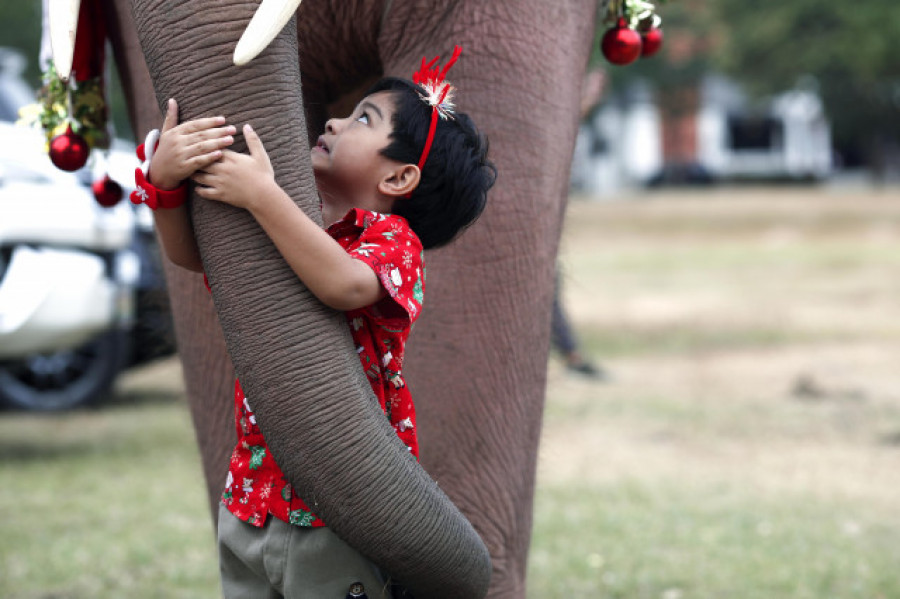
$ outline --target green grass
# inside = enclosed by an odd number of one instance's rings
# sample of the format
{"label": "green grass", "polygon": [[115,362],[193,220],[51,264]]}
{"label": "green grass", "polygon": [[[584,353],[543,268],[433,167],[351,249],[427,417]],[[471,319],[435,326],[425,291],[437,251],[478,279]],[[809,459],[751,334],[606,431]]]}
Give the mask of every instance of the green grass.
{"label": "green grass", "polygon": [[[596,383],[567,376],[555,360],[551,360],[529,568],[528,599],[893,599],[900,596],[900,487],[894,482],[900,469],[900,277],[900,196],[897,192],[833,197],[792,189],[715,191],[710,202],[675,193],[649,202],[572,204],[563,245],[566,301],[586,348],[612,375],[608,382]],[[164,362],[124,377],[114,402],[92,410],[45,416],[0,412],[0,597],[7,599],[217,598],[217,560],[197,449],[174,362]]]}
{"label": "green grass", "polygon": [[[900,597],[900,577],[895,576],[900,553],[897,543],[900,519],[892,508],[798,493],[769,494],[730,478],[708,481],[626,477],[609,484],[592,484],[588,473],[581,482],[540,485],[536,501],[529,598],[597,597],[651,599],[735,597],[752,598]],[[54,416],[5,415],[0,422],[0,509],[7,515],[0,540],[0,596],[8,598],[217,597],[217,568],[196,451],[185,408],[179,401],[162,400]],[[638,397],[631,406],[615,401],[553,403],[548,409],[548,428],[601,419],[625,424],[627,429],[642,421],[681,430],[699,426],[707,430],[728,431],[719,416],[707,415],[711,423],[697,425],[697,407],[659,397]],[[766,416],[740,415],[767,435]],[[603,468],[603,455],[598,455],[594,467]],[[793,428],[783,434],[795,437],[802,433]]]}
{"label": "green grass", "polygon": [[530,597],[547,599],[581,597],[644,599],[707,598],[735,597],[745,599],[791,598],[795,599],[900,597],[900,577],[895,576],[900,552],[896,544],[899,520],[892,515],[887,522],[865,505],[823,501],[813,497],[781,495],[775,499],[756,496],[752,489],[734,485],[693,485],[675,480],[658,480],[651,483],[624,480],[608,486],[549,488],[538,494],[530,573]]}
{"label": "green grass", "polygon": [[197,451],[184,404],[171,400],[117,406],[49,417],[5,413],[0,421],[0,509],[6,515],[0,540],[0,596],[11,599],[46,598],[182,597],[187,598],[217,597],[217,567],[211,522],[206,502]]}

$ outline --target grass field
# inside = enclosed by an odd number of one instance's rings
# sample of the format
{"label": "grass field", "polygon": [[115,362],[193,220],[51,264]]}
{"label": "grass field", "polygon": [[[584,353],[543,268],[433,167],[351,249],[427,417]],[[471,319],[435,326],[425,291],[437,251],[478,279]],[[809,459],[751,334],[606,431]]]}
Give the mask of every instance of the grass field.
{"label": "grass field", "polygon": [[[595,382],[569,375],[551,358],[529,577],[529,598],[715,599],[900,598],[900,259],[900,190],[785,188],[665,192],[626,202],[571,202],[562,248],[565,302],[586,348],[611,373],[609,382]],[[154,597],[216,598],[217,568],[198,459],[183,401],[177,362],[169,360],[130,373],[120,381],[114,401],[98,409],[53,416],[0,413],[0,597],[16,599]]]}

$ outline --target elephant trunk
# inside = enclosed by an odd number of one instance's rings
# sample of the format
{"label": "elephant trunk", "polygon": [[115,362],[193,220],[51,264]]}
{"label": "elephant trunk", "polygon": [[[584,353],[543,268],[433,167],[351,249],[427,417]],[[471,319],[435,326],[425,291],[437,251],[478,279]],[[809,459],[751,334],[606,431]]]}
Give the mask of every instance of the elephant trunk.
{"label": "elephant trunk", "polygon": [[[477,598],[486,595],[491,571],[489,553],[473,528],[412,457],[387,422],[360,367],[343,314],[327,309],[301,284],[248,212],[193,197],[191,201],[194,227],[230,355],[275,458],[296,491],[335,532],[421,598]],[[279,185],[313,218],[320,220],[315,184],[311,169],[301,92],[294,19],[249,67],[232,66],[232,49],[252,14],[254,3],[230,2],[202,3],[179,0],[134,0],[135,22],[160,106],[170,97],[178,99],[182,119],[222,114],[236,127],[251,121],[268,149]],[[242,139],[237,140],[234,150],[246,150]]]}

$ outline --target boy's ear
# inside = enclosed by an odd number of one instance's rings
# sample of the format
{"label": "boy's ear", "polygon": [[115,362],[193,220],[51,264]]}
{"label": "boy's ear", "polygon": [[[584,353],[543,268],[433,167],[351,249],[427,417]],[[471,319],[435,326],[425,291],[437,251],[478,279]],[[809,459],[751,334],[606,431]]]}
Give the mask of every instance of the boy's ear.
{"label": "boy's ear", "polygon": [[413,164],[408,163],[399,165],[390,172],[379,182],[378,187],[379,192],[385,195],[395,197],[402,197],[406,196],[414,191],[420,182],[421,173],[418,167]]}

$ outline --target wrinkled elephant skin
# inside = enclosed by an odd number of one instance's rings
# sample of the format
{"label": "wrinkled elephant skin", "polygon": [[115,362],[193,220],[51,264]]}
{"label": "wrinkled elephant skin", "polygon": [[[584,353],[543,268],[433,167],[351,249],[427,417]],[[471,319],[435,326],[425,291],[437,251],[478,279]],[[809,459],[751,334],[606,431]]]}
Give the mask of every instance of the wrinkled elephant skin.
{"label": "wrinkled elephant skin", "polygon": [[[306,141],[321,128],[329,106],[342,105],[382,73],[408,77],[424,55],[446,54],[458,42],[465,50],[453,73],[460,109],[469,113],[486,133],[500,174],[483,218],[450,247],[427,254],[428,288],[424,313],[412,334],[405,373],[417,405],[423,466],[472,523],[489,548],[493,567],[489,597],[524,597],[536,461],[545,387],[553,274],[576,129],[579,91],[593,32],[594,2],[576,0],[503,2],[373,0],[369,2],[305,0],[296,18],[261,56],[240,70],[230,64],[231,52],[255,6],[247,3],[134,0],[137,27],[156,90],[155,98],[134,46],[134,29],[123,0],[105,0],[118,21],[113,40],[137,136],[160,124],[159,107],[168,95],[178,97],[184,118],[222,113],[233,123],[252,122],[270,152],[279,183],[310,214],[318,213]],[[477,536],[402,447],[379,412],[353,352],[343,316],[324,308],[302,287],[249,216],[227,207],[194,201],[193,218],[228,349],[272,449],[290,481],[340,535],[413,588],[418,597],[479,597],[490,573]],[[190,402],[212,502],[221,492],[234,436],[231,414],[231,372],[209,298],[198,277],[169,268],[168,276]]]}

